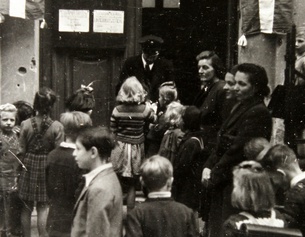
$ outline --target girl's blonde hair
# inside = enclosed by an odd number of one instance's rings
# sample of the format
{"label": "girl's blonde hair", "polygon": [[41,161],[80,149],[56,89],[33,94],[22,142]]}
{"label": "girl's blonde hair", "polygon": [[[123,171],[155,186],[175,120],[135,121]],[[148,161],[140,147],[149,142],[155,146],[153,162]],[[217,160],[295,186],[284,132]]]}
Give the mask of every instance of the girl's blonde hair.
{"label": "girl's blonde hair", "polygon": [[122,85],[120,89],[116,100],[119,102],[124,103],[141,103],[145,101],[146,92],[143,87],[141,83],[137,80],[137,78],[133,76],[126,79],[124,83]]}
{"label": "girl's blonde hair", "polygon": [[172,102],[177,100],[178,98],[178,94],[176,86],[174,82],[172,81],[168,81],[170,82],[164,82],[164,83],[160,85],[159,90],[159,96],[163,98],[165,102],[165,106],[166,106]]}
{"label": "girl's blonde hair", "polygon": [[180,127],[180,126],[182,122],[182,117],[184,110],[185,107],[179,102],[173,101],[167,107],[164,117],[165,122],[172,126]]}

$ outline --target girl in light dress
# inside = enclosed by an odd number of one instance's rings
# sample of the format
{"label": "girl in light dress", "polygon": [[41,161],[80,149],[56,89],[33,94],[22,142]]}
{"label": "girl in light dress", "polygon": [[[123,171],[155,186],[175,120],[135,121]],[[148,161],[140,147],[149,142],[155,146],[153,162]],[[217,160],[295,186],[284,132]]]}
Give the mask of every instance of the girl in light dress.
{"label": "girl in light dress", "polygon": [[112,113],[110,123],[110,127],[116,136],[117,144],[116,148],[112,152],[111,159],[114,168],[121,182],[124,191],[127,192],[126,200],[127,206],[127,211],[135,207],[135,187],[140,174],[140,167],[145,157],[144,148],[144,127],[148,124],[154,122],[156,118],[155,114],[151,106],[148,102],[145,102],[146,93],[141,84],[136,77],[129,77],[122,85],[117,97],[117,104]]}

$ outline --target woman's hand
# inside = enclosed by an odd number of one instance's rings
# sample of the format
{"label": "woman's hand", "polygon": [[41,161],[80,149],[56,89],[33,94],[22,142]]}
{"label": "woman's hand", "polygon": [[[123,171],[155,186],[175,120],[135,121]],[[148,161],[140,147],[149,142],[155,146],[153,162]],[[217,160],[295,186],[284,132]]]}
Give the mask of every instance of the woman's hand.
{"label": "woman's hand", "polygon": [[202,180],[201,178],[202,183],[206,186],[210,178],[211,170],[212,169],[206,168],[205,167],[202,173]]}

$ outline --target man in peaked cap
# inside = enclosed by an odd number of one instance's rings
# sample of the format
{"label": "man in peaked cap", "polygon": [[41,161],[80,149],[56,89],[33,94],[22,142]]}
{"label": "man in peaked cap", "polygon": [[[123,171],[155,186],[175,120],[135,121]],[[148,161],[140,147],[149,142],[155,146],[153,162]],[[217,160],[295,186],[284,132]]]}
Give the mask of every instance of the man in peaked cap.
{"label": "man in peaked cap", "polygon": [[173,66],[171,61],[164,59],[160,58],[159,56],[162,44],[164,43],[163,39],[154,35],[147,35],[138,40],[142,47],[142,53],[136,56],[128,58],[125,62],[121,71],[120,78],[119,82],[116,88],[116,94],[117,94],[122,84],[128,77],[135,76],[141,83],[148,94],[148,99],[155,103],[158,99],[158,89],[161,84],[166,81],[174,81],[173,70]]}

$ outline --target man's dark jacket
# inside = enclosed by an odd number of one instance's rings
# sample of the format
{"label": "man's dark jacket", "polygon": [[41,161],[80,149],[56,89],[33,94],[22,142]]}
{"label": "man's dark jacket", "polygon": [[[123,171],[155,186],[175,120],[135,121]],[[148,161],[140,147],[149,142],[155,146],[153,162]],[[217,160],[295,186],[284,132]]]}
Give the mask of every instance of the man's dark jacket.
{"label": "man's dark jacket", "polygon": [[116,90],[116,94],[117,94],[121,86],[126,79],[132,76],[134,76],[140,81],[144,88],[148,93],[148,98],[155,103],[158,99],[158,89],[161,84],[166,81],[174,81],[173,66],[171,61],[165,59],[159,58],[155,61],[153,66],[150,71],[146,71],[144,67],[142,59],[142,54],[137,56],[131,57],[126,60],[121,71],[119,83],[117,85]]}

